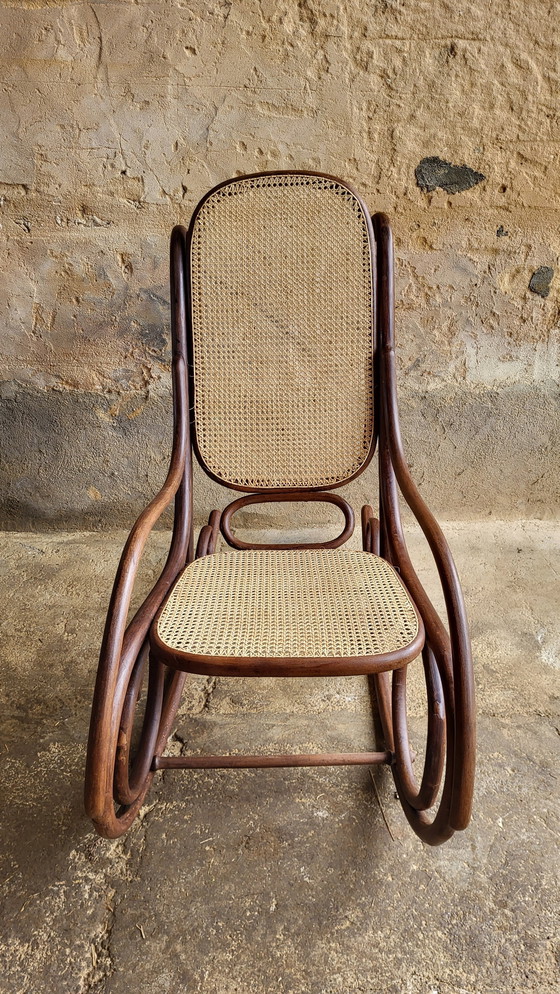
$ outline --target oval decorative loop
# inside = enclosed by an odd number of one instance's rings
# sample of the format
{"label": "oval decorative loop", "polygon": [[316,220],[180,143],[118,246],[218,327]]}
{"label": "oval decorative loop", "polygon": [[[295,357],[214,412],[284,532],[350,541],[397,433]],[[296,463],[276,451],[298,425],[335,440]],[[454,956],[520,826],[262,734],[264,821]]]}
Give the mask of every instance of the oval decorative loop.
{"label": "oval decorative loop", "polygon": [[[298,492],[291,491],[288,493],[252,494],[244,496],[230,503],[222,512],[221,523],[222,534],[227,543],[235,549],[330,549],[340,547],[352,535],[354,528],[354,514],[352,508],[344,498],[338,494],[306,491]],[[334,503],[344,514],[345,525],[340,535],[333,539],[324,542],[306,543],[279,543],[275,544],[255,543],[249,543],[235,537],[231,530],[231,518],[237,511],[246,506],[257,503],[298,502]]]}

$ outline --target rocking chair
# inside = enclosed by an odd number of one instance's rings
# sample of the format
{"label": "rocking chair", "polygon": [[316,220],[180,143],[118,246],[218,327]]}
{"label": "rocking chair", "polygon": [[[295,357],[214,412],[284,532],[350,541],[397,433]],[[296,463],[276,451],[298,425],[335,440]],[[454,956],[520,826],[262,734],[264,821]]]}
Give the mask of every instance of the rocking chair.
{"label": "rocking chair", "polygon": [[[118,837],[131,826],[159,769],[389,764],[407,820],[423,842],[437,846],[469,823],[473,788],[475,744],[473,678],[467,622],[456,569],[442,532],[412,482],[401,445],[395,378],[393,315],[393,248],[389,221],[382,213],[370,217],[363,201],[347,183],[316,172],[277,172],[238,177],[214,187],[197,206],[188,230],[175,226],[170,240],[174,429],[170,470],[162,489],[137,520],[124,549],[111,598],[93,702],[86,776],[86,808],[101,836]],[[263,756],[164,756],[184,682],[188,672],[224,676],[323,676],[369,674],[374,687],[384,740],[381,752]],[[322,543],[253,545],[235,536],[231,517],[248,504],[280,501],[317,501],[335,504],[346,521],[339,537]],[[405,544],[399,508],[399,490],[419,522],[434,556],[445,599],[449,634],[417,577]],[[174,525],[169,554],[160,577],[128,625],[127,618],[140,557],[152,527],[174,498]],[[407,668],[415,659],[424,669],[428,712],[427,737],[422,777],[416,780],[408,735],[406,703]],[[363,473],[379,444],[379,519],[368,504],[361,510],[362,551],[340,550],[354,529],[354,514],[345,497],[330,492]],[[245,494],[209,517],[194,552],[191,449],[210,478]],[[131,756],[135,712],[146,668],[149,674],[140,742]],[[233,552],[215,552],[219,530]]]}

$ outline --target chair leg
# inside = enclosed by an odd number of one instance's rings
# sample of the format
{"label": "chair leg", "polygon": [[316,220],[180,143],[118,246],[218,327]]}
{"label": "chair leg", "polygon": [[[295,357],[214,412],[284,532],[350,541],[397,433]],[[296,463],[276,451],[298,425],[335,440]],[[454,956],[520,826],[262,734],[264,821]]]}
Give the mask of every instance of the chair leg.
{"label": "chair leg", "polygon": [[[86,776],[86,809],[101,835],[112,838],[120,837],[130,827],[143,803],[155,773],[155,759],[163,754],[180,701],[187,673],[169,669],[149,652],[149,635],[147,631],[135,660],[123,651],[110,665],[106,656],[100,669],[94,699]],[[213,511],[206,526],[201,530],[197,551],[197,558],[214,552],[219,532],[220,511]],[[133,748],[134,722],[138,701],[147,671],[148,685],[144,716],[137,746]]]}
{"label": "chair leg", "polygon": [[[422,654],[427,696],[428,720],[424,767],[420,784],[413,773],[413,758],[410,750],[406,704],[406,683],[408,667],[371,675],[370,682],[375,690],[378,716],[382,731],[382,746],[393,754],[392,770],[397,792],[407,819],[416,833],[426,843],[436,845],[446,841],[454,832],[449,823],[452,789],[452,773],[454,758],[454,738],[452,730],[448,731],[448,718],[452,727],[455,703],[452,682],[449,678],[448,659],[437,659],[430,645],[426,642]],[[362,508],[362,541],[364,551],[380,554],[380,528],[371,507],[367,505]],[[445,780],[438,807],[431,820],[426,812],[436,804],[445,772]]]}
{"label": "chair leg", "polygon": [[[408,821],[418,836],[428,845],[439,845],[451,837],[455,831],[449,822],[453,781],[454,739],[452,722],[448,720],[454,706],[452,688],[442,680],[431,649],[426,645],[422,654],[425,676],[428,706],[428,718],[424,765],[419,784],[413,771],[413,761],[415,757],[410,748],[406,707],[406,684],[407,666],[392,672],[372,675],[371,679],[376,691],[378,712],[383,732],[384,746],[394,755],[391,767],[398,796]],[[444,785],[438,802],[442,780]],[[427,812],[437,804],[435,810]]]}
{"label": "chair leg", "polygon": [[421,784],[419,786],[413,772],[409,741],[406,705],[406,688],[407,666],[395,673],[393,680],[392,693],[393,728],[395,748],[395,774],[400,783],[400,789],[406,801],[414,810],[425,811],[435,804],[441,783],[445,762],[446,729],[445,724],[445,708],[442,684],[431,648],[426,645],[422,653],[428,702],[428,722],[425,761]]}
{"label": "chair leg", "polygon": [[[370,674],[368,681],[377,701],[372,700],[372,708],[377,702],[377,713],[374,718],[382,733],[382,745],[390,752],[394,753],[394,743],[392,726],[391,703],[391,678],[389,673]],[[381,545],[380,522],[374,515],[373,508],[369,505],[363,505],[361,511],[362,539],[362,550],[377,555],[381,554]]]}
{"label": "chair leg", "polygon": [[[99,833],[108,838],[117,838],[128,830],[141,808],[154,776],[153,758],[164,750],[180,701],[186,673],[171,670],[149,655],[147,638],[138,656],[125,691],[122,711],[119,719],[116,696],[96,694],[91,730],[92,740],[96,739],[96,732],[108,722],[114,730],[104,743],[97,742],[94,750],[90,747],[90,754],[95,755],[95,763],[88,764],[86,795],[86,805]],[[131,756],[134,718],[147,664],[149,671],[148,691],[139,742]],[[88,803],[88,796],[95,797],[95,809]]]}

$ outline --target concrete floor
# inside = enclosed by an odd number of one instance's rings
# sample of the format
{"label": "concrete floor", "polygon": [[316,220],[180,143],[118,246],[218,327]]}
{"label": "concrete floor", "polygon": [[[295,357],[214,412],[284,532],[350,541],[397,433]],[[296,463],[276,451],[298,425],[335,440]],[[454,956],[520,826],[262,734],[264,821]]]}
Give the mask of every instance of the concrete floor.
{"label": "concrete floor", "polygon": [[[159,778],[136,825],[123,840],[108,842],[95,836],[82,811],[82,778],[91,693],[104,614],[124,534],[12,534],[3,536],[2,799],[1,853],[3,889],[1,990],[3,994],[103,992],[107,994],[195,994],[431,994],[558,993],[558,765],[560,725],[559,523],[527,521],[448,524],[447,529],[467,595],[475,654],[479,711],[479,764],[473,825],[439,849],[425,848],[411,832],[395,799],[388,770],[376,771],[377,796],[367,769],[168,773]],[[365,680],[260,681],[191,679],[170,749],[255,750],[271,740],[284,749],[363,748],[373,741]],[[158,532],[148,550],[144,582],[148,584],[168,537]],[[421,741],[423,724],[420,686],[411,694],[412,730]],[[419,562],[428,562],[424,546],[413,531],[410,545]]]}

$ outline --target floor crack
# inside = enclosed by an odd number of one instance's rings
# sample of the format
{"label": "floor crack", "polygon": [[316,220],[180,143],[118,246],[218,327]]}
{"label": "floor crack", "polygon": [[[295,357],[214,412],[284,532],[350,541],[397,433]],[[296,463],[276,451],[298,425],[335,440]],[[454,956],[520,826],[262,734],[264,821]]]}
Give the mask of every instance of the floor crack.
{"label": "floor crack", "polygon": [[108,913],[99,933],[93,937],[90,946],[90,956],[91,962],[88,968],[82,976],[78,994],[103,994],[106,988],[106,981],[115,970],[111,948],[111,939],[116,917],[116,906],[114,902],[116,891],[112,890],[107,896],[106,906]]}
{"label": "floor crack", "polygon": [[217,677],[206,677],[206,681],[201,689],[202,704],[199,712],[201,712],[209,710],[211,700],[217,685]]}

